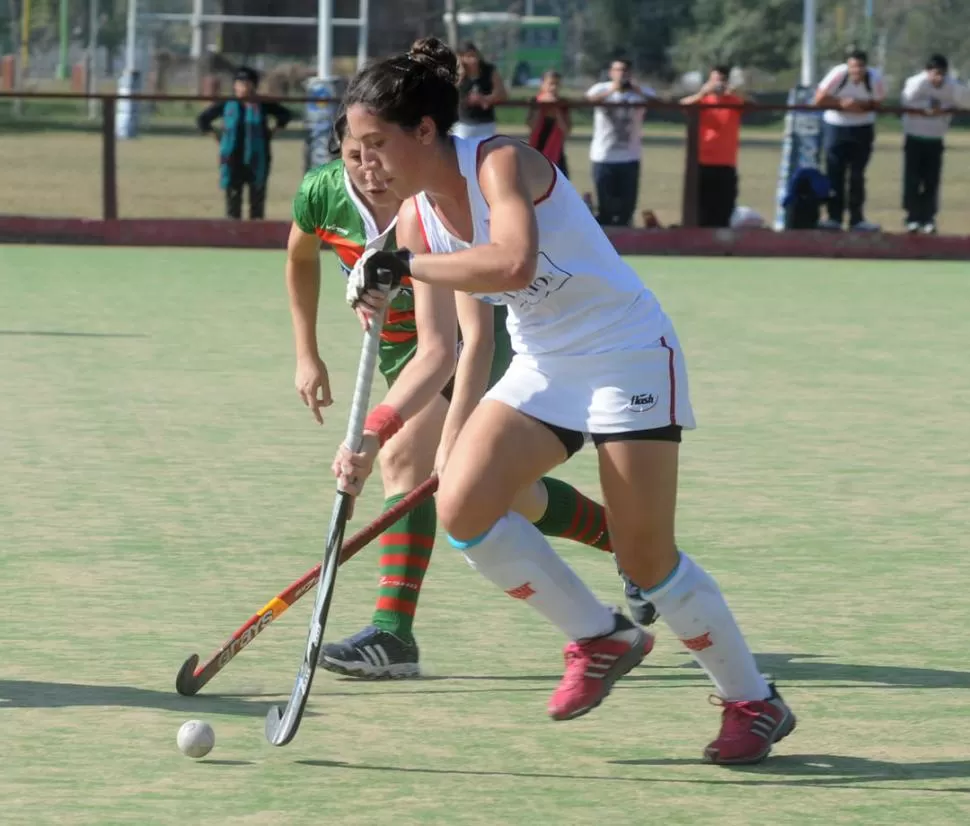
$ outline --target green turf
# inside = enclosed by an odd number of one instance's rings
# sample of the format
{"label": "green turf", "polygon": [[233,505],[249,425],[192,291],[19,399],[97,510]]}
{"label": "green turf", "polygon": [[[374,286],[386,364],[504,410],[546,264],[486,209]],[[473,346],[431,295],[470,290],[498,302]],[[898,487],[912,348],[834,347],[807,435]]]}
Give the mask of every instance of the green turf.
{"label": "green turf", "polygon": [[[416,625],[433,681],[360,685],[320,673],[301,732],[291,746],[273,750],[262,737],[265,709],[289,694],[305,638],[309,598],[267,631],[196,699],[177,697],[172,680],[185,655],[207,654],[267,599],[319,560],[331,502],[328,463],[342,432],[360,338],[330,263],[320,329],[338,400],[323,430],[315,427],[292,387],[291,337],[279,253],[0,247],[0,565],[5,603],[0,674],[0,808],[3,824],[361,823],[522,824],[964,824],[970,821],[970,674],[965,665],[970,406],[966,364],[970,288],[965,265],[654,259],[636,262],[676,320],[688,357],[699,430],[685,440],[679,538],[719,579],[757,651],[800,717],[798,729],[763,768],[733,771],[701,765],[696,758],[718,724],[706,681],[665,629],[655,652],[592,716],[562,725],[546,720],[543,707],[561,671],[559,634],[493,589],[443,546],[431,568]],[[342,570],[329,637],[354,631],[368,618],[377,568],[373,549]],[[621,599],[613,565],[602,553],[560,542],[559,547],[604,598]],[[174,736],[184,719],[212,721],[218,741],[209,761],[195,763],[177,753]],[[563,474],[595,496],[594,457],[580,454]],[[376,484],[358,510],[357,527],[379,507]]]}

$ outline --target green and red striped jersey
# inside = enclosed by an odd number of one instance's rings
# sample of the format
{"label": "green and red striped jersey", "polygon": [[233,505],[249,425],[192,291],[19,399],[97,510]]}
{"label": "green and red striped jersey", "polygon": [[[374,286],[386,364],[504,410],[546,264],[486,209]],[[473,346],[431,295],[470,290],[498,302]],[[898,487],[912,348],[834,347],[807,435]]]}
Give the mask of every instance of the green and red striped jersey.
{"label": "green and red striped jersey", "polygon": [[[395,247],[395,220],[384,232],[380,232],[369,209],[353,188],[342,159],[337,159],[307,172],[293,203],[293,218],[298,227],[307,234],[315,234],[334,250],[346,275],[366,249],[387,249]],[[413,295],[410,279],[404,279],[401,290],[390,305],[381,338],[386,342],[397,344],[415,341],[417,334],[415,320]]]}

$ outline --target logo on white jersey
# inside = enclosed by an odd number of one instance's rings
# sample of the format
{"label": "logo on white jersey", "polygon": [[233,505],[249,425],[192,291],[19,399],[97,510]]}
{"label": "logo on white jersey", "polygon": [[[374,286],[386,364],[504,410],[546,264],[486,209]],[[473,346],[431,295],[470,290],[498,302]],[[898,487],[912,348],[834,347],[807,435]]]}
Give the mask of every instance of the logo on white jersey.
{"label": "logo on white jersey", "polygon": [[491,303],[513,304],[520,309],[538,306],[551,295],[561,289],[571,279],[572,275],[554,264],[546,253],[540,251],[538,255],[535,279],[525,288],[517,291],[504,292],[501,297],[494,296],[483,299]]}
{"label": "logo on white jersey", "polygon": [[636,394],[632,395],[630,401],[626,407],[633,412],[645,412],[655,407],[658,402],[658,398],[652,393],[645,393],[643,394]]}

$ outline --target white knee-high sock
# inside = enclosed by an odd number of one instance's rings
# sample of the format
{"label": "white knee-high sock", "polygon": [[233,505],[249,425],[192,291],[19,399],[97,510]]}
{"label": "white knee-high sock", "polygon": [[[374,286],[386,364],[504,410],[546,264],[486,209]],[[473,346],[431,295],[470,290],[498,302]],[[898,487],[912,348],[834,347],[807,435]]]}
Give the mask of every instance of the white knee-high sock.
{"label": "white knee-high sock", "polygon": [[450,543],[463,552],[470,565],[513,598],[522,600],[534,608],[574,641],[610,634],[616,625],[612,610],[604,605],[555,552],[535,526],[519,514],[510,512],[480,538],[466,543],[449,537]]}
{"label": "white knee-high sock", "polygon": [[726,701],[763,700],[769,696],[770,689],[757,667],[753,656],[728,606],[715,581],[687,555],[681,552],[679,562],[673,573],[657,587],[643,593],[652,601],[661,617],[670,629],[689,650],[714,683],[720,696]]}

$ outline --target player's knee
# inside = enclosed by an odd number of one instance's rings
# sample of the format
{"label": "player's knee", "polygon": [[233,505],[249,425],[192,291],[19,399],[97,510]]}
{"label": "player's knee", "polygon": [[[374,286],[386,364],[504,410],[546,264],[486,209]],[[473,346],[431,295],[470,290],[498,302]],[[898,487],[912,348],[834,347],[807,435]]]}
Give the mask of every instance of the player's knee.
{"label": "player's knee", "polygon": [[622,568],[639,585],[644,588],[653,587],[665,579],[676,566],[679,554],[673,534],[669,531],[660,531],[647,528],[629,531],[614,531],[611,525],[611,545]]}
{"label": "player's knee", "polygon": [[385,444],[380,453],[380,463],[382,479],[386,490],[390,493],[398,493],[410,491],[424,480],[430,473],[430,461],[420,456],[413,440],[398,438],[393,438]]}
{"label": "player's knee", "polygon": [[440,524],[452,539],[460,541],[468,541],[486,534],[502,514],[494,512],[487,501],[462,488],[460,483],[450,488],[443,479],[438,493],[436,505]]}
{"label": "player's knee", "polygon": [[452,487],[448,487],[443,483],[448,479],[447,474],[442,481],[436,499],[436,504],[439,521],[442,527],[450,537],[461,539],[468,539],[471,535],[466,535],[465,524],[467,514],[462,514],[466,509],[463,495]]}

